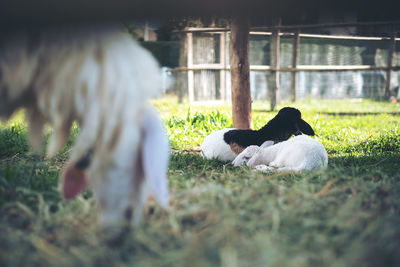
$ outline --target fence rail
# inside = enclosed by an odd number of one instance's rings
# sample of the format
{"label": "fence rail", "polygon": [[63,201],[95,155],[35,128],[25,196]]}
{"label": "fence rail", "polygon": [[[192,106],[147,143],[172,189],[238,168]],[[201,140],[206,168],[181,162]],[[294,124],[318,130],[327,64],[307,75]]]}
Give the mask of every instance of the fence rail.
{"label": "fence rail", "polygon": [[[324,65],[300,65],[296,68],[283,67],[281,68],[271,68],[268,66],[263,66],[253,65],[249,67],[251,71],[270,72],[270,71],[287,72],[330,72],[353,71],[377,71],[381,70],[388,71],[386,70],[400,71],[400,66],[394,66],[390,67],[384,66],[355,65],[350,66],[346,66]],[[230,71],[230,67],[222,67],[214,65],[205,65],[197,65],[190,68],[184,67],[177,67],[167,71],[171,72],[192,71],[218,70],[223,71]]]}
{"label": "fence rail", "polygon": [[[312,24],[298,25],[284,25],[278,26],[256,27],[251,27],[250,32],[270,31],[279,30],[299,30],[304,29],[327,28],[341,28],[345,27],[376,26],[400,25],[400,20],[390,21],[368,22],[361,22],[339,23]],[[188,28],[177,32],[182,33],[205,32],[214,33],[229,32],[232,30],[229,28]]]}

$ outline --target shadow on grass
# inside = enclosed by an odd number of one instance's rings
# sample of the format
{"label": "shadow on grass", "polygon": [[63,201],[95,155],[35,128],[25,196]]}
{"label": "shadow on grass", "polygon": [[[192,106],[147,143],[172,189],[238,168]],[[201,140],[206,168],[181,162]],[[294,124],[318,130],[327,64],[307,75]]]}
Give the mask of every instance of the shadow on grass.
{"label": "shadow on grass", "polygon": [[333,116],[361,116],[378,115],[385,115],[400,116],[400,112],[318,112],[318,114]]}
{"label": "shadow on grass", "polygon": [[398,171],[400,167],[400,152],[384,152],[382,153],[375,153],[367,155],[346,155],[334,156],[331,158],[329,160],[328,168],[339,168],[345,171],[348,170],[351,174],[355,169],[359,170],[359,173],[373,173],[378,171],[383,172],[388,175],[399,175]]}
{"label": "shadow on grass", "polygon": [[[344,173],[354,174],[354,171],[357,170],[357,173],[365,173],[379,171],[384,172],[389,175],[399,175],[398,171],[400,168],[400,153],[398,152],[386,151],[388,152],[376,153],[372,153],[360,155],[351,153],[346,153],[329,157],[328,170],[339,169]],[[231,162],[223,162],[216,160],[206,160],[196,153],[177,153],[171,156],[170,167],[169,167],[171,171],[179,171],[191,173],[193,174],[200,171],[207,171],[222,172],[227,170],[231,171],[240,170],[229,163]]]}
{"label": "shadow on grass", "polygon": [[[400,112],[317,112],[317,113],[322,115],[337,116],[361,116],[380,115],[385,115],[400,116]],[[276,110],[272,111],[265,109],[253,109],[253,112],[266,113],[277,113],[277,111]]]}

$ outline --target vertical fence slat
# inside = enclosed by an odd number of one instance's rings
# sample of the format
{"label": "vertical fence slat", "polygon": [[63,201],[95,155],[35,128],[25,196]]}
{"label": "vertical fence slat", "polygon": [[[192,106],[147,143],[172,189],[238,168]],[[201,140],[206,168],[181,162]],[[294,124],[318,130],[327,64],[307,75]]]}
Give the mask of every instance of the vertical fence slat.
{"label": "vertical fence slat", "polygon": [[[279,89],[279,71],[276,70],[280,68],[280,38],[279,34],[281,30],[277,29],[272,31],[270,42],[271,42],[270,49],[270,54],[271,62],[270,60],[271,70],[269,78],[270,106],[271,111],[274,110],[277,103],[277,92]],[[281,18],[274,19],[274,25],[279,27],[281,23]]]}
{"label": "vertical fence slat", "polygon": [[[187,65],[189,69],[193,67],[193,34],[191,33],[187,33]],[[195,102],[194,101],[194,74],[193,70],[189,70],[188,73],[188,93],[189,103]]]}
{"label": "vertical fence slat", "polygon": [[248,129],[252,127],[251,100],[250,84],[249,53],[249,19],[245,17],[232,18],[231,24],[230,61],[232,100],[232,107],[233,127],[241,129]]}
{"label": "vertical fence slat", "polygon": [[[298,64],[300,51],[300,38],[299,31],[298,29],[295,33],[293,41],[292,60],[292,68],[295,69],[296,69]],[[291,72],[291,101],[294,102],[296,101],[296,93],[297,83],[298,73],[296,70],[295,72]]]}
{"label": "vertical fence slat", "polygon": [[226,79],[225,70],[226,66],[225,49],[225,43],[226,45],[225,37],[225,33],[223,32],[221,33],[220,34],[220,63],[222,68],[220,71],[220,99],[225,101],[226,99]]}
{"label": "vertical fence slat", "polygon": [[[179,67],[185,67],[187,62],[187,41],[186,34],[181,34],[180,44]],[[184,73],[185,72],[181,71],[178,74],[177,88],[178,90],[178,103],[182,103],[183,102],[184,88]]]}
{"label": "vertical fence slat", "polygon": [[387,66],[388,68],[386,72],[386,76],[385,93],[385,98],[389,98],[391,93],[390,90],[392,73],[393,61],[393,56],[396,43],[396,38],[395,40],[396,34],[394,30],[394,27],[392,27],[392,31],[390,41],[388,52]]}

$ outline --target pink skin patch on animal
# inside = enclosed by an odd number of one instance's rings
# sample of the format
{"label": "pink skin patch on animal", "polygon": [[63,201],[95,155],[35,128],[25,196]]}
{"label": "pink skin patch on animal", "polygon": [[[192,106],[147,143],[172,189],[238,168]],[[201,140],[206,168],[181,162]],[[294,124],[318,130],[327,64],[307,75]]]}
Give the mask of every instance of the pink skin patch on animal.
{"label": "pink skin patch on animal", "polygon": [[79,169],[72,165],[68,166],[63,175],[62,180],[62,194],[63,198],[68,200],[72,199],[82,192],[85,188],[86,188],[87,184],[85,173],[84,171]]}

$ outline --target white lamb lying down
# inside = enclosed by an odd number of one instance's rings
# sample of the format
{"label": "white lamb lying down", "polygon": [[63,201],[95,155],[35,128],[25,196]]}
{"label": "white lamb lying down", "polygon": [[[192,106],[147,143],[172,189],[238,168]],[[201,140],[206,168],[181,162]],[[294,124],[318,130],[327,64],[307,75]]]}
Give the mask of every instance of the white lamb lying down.
{"label": "white lamb lying down", "polygon": [[238,166],[244,163],[259,170],[266,170],[275,169],[279,171],[291,171],[312,170],[316,170],[327,167],[328,161],[327,151],[319,141],[308,136],[300,135],[292,138],[286,141],[281,142],[274,145],[272,141],[268,141],[263,144],[262,147],[254,146],[248,146],[243,152],[238,155],[232,163],[234,166]]}
{"label": "white lamb lying down", "polygon": [[158,65],[149,52],[142,48],[119,26],[91,26],[77,28],[57,28],[4,36],[0,42],[0,116],[7,119],[18,108],[25,107],[29,128],[30,144],[40,150],[43,146],[43,128],[45,123],[49,123],[54,129],[47,151],[49,156],[53,156],[65,143],[69,135],[72,122],[77,121],[80,127],[80,132],[72,150],[69,162],[65,169],[62,180],[62,192],[65,199],[73,198],[83,190],[87,184],[92,188],[100,213],[100,221],[105,225],[125,220],[139,222],[142,215],[142,209],[150,192],[163,207],[168,207],[168,185],[166,175],[169,156],[169,144],[163,125],[157,113],[146,101],[161,90],[161,77]]}

